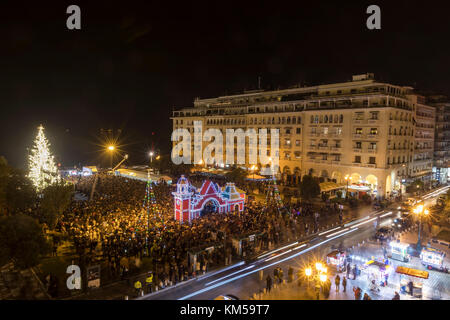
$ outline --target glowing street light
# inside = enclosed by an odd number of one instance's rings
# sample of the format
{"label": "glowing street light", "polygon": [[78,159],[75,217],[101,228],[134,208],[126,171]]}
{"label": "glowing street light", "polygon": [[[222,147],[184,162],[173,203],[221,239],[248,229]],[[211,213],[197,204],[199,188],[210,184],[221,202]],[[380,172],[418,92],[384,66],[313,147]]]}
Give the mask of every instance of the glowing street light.
{"label": "glowing street light", "polygon": [[113,154],[115,150],[116,149],[114,145],[109,145],[107,148],[107,149],[110,153],[110,166],[112,170],[112,166]]}
{"label": "glowing street light", "polygon": [[352,179],[352,177],[348,175],[346,175],[344,179],[345,179],[347,184],[346,193],[346,200],[348,197],[348,191],[349,181],[353,180]]}
{"label": "glowing street light", "polygon": [[154,152],[152,151],[150,151],[149,154],[151,162],[152,164],[153,155],[154,157]]}
{"label": "glowing street light", "polygon": [[321,271],[323,267],[322,263],[318,262],[315,264],[316,270]]}
{"label": "glowing street light", "polygon": [[327,279],[327,275],[325,274],[320,274],[319,278],[322,283],[326,281]]}
{"label": "glowing street light", "polygon": [[425,216],[429,215],[429,210],[425,208],[423,204],[417,206],[413,209],[413,213],[417,215],[419,218],[418,238],[417,247],[417,251],[420,251],[421,249],[421,237],[422,219],[422,215],[426,215]]}
{"label": "glowing street light", "polygon": [[312,275],[312,269],[309,267],[305,269],[305,275],[309,277],[310,276]]}

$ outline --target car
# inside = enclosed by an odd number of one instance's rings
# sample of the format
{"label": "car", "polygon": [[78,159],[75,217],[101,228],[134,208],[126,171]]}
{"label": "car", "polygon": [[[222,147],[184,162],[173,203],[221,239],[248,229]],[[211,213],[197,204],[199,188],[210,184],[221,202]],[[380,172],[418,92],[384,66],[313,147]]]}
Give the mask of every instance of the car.
{"label": "car", "polygon": [[385,241],[391,238],[393,234],[394,230],[392,228],[388,227],[381,227],[376,231],[375,238],[380,240],[381,241]]}
{"label": "car", "polygon": [[394,230],[396,230],[400,231],[410,226],[410,222],[409,219],[401,217],[397,218],[396,218],[393,220],[391,225]]}
{"label": "car", "polygon": [[401,204],[403,205],[401,206],[408,208],[412,207],[417,203],[417,199],[413,198],[409,198]]}
{"label": "car", "polygon": [[236,297],[236,296],[228,294],[229,295],[221,295],[213,299],[216,300],[238,300],[240,299]]}

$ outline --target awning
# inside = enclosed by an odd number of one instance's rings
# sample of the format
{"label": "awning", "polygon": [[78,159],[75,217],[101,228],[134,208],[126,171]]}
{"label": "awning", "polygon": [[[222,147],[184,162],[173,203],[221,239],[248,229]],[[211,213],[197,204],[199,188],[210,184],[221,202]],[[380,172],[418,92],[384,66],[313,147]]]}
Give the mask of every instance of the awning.
{"label": "awning", "polygon": [[326,192],[330,191],[344,188],[346,186],[343,184],[339,184],[332,182],[324,182],[319,184],[321,191],[322,192]]}
{"label": "awning", "polygon": [[255,180],[259,180],[263,179],[266,180],[267,178],[263,176],[256,174],[250,174],[245,178]]}
{"label": "awning", "polygon": [[398,266],[396,269],[396,273],[412,276],[424,279],[428,279],[429,275],[429,274],[427,271],[414,269]]}

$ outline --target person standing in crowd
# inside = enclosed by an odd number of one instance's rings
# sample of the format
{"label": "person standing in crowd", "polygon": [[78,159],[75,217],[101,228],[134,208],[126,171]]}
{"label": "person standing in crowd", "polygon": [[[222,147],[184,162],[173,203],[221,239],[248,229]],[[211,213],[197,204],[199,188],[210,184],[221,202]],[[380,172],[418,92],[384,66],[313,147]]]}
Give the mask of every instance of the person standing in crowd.
{"label": "person standing in crowd", "polygon": [[355,300],[360,300],[361,298],[361,289],[358,287],[353,287],[353,289]]}
{"label": "person standing in crowd", "polygon": [[292,267],[290,266],[288,270],[288,281],[290,284],[293,280],[293,275],[294,271]]}
{"label": "person standing in crowd", "polygon": [[343,291],[345,294],[346,290],[347,282],[347,279],[344,275],[342,282],[343,287]]}
{"label": "person standing in crowd", "polygon": [[136,293],[137,296],[140,296],[140,293],[142,288],[142,284],[138,279],[134,284],[134,286]]}
{"label": "person standing in crowd", "polygon": [[147,293],[152,293],[153,274],[150,271],[149,274],[147,276],[146,281]]}
{"label": "person standing in crowd", "polygon": [[336,275],[335,280],[336,292],[339,292],[340,280],[340,276],[338,275]]}
{"label": "person standing in crowd", "polygon": [[269,274],[266,279],[266,289],[268,293],[270,293],[272,286],[272,279]]}
{"label": "person standing in crowd", "polygon": [[393,296],[392,300],[400,300],[400,296],[398,292],[395,292],[394,297]]}

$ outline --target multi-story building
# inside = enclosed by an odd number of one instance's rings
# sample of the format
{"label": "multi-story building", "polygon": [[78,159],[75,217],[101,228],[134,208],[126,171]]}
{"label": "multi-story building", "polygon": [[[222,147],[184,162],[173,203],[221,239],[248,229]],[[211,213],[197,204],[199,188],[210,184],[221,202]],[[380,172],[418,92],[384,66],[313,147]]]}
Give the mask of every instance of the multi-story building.
{"label": "multi-story building", "polygon": [[425,97],[420,95],[408,95],[409,99],[412,101],[415,112],[413,114],[413,122],[415,130],[412,148],[413,152],[409,168],[409,180],[414,180],[419,179],[425,182],[426,185],[430,185],[432,178],[433,157],[434,147],[435,114],[435,108],[431,106],[426,105]]}
{"label": "multi-story building", "polygon": [[[345,177],[351,184],[366,185],[374,194],[385,197],[398,192],[410,174],[420,175],[428,171],[428,158],[434,147],[428,143],[434,138],[427,128],[433,121],[434,114],[431,107],[425,105],[421,97],[413,93],[413,88],[375,81],[373,74],[353,76],[353,81],[333,84],[294,88],[272,91],[253,91],[242,94],[206,99],[196,99],[193,107],[181,109],[172,113],[173,128],[186,128],[193,134],[193,121],[202,121],[204,130],[211,128],[225,129],[232,128],[249,129],[276,128],[280,129],[279,154],[279,173],[286,178],[292,175],[302,176],[307,173],[340,183],[345,183]],[[245,167],[250,168],[252,164],[246,163]],[[420,132],[416,139],[416,129]]]}
{"label": "multi-story building", "polygon": [[434,153],[433,179],[446,184],[449,177],[450,169],[450,102],[446,96],[432,96],[430,99],[430,104],[436,108],[436,121],[435,130]]}

